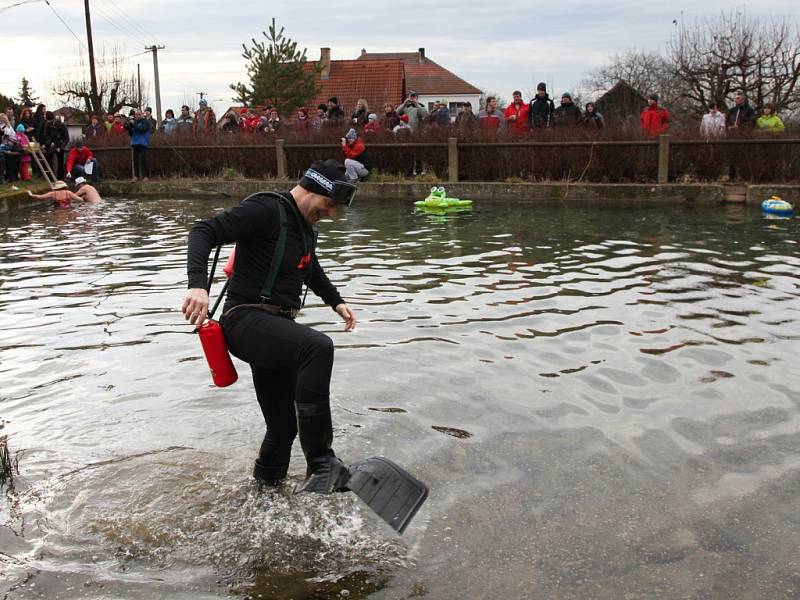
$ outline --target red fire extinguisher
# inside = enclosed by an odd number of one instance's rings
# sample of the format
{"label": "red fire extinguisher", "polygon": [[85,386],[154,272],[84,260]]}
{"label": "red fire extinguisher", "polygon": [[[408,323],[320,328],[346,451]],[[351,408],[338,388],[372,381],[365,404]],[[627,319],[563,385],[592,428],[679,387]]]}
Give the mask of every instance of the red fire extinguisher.
{"label": "red fire extinguisher", "polygon": [[[203,325],[197,329],[202,347],[215,385],[219,387],[226,387],[232,384],[239,378],[230,356],[222,329],[219,323],[212,318],[228,287],[229,279],[222,290],[213,307]],[[221,246],[217,248],[207,287],[209,292],[218,260]]]}
{"label": "red fire extinguisher", "polygon": [[239,378],[230,356],[221,326],[218,322],[212,319],[207,319],[198,331],[201,344],[215,385],[219,387],[226,387],[234,383]]}

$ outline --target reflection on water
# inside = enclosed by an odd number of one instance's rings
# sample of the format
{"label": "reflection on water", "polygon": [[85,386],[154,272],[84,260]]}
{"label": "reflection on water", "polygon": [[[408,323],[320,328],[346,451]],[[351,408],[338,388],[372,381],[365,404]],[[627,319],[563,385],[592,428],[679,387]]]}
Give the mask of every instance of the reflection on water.
{"label": "reflection on water", "polygon": [[[470,212],[427,216],[408,203],[367,202],[322,225],[320,247],[326,270],[359,314],[358,331],[345,335],[334,313],[313,299],[301,319],[332,335],[338,349],[332,390],[338,453],[348,460],[384,454],[407,466],[431,486],[431,497],[404,537],[398,538],[348,494],[323,499],[292,496],[289,488],[259,492],[248,476],[263,429],[245,365],[238,364],[242,382],[223,390],[212,388],[197,342],[178,315],[185,280],[184,241],[191,222],[226,204],[167,200],[150,202],[119,201],[67,211],[40,210],[5,216],[0,239],[0,414],[13,449],[20,450],[20,475],[0,512],[0,580],[9,598],[218,598],[231,593],[268,598],[448,598],[795,597],[800,584],[796,553],[800,538],[800,369],[797,365],[800,259],[798,219],[771,221],[741,206],[704,210],[683,207],[622,209],[502,202],[476,203]],[[296,481],[304,469],[298,447],[291,469]]]}

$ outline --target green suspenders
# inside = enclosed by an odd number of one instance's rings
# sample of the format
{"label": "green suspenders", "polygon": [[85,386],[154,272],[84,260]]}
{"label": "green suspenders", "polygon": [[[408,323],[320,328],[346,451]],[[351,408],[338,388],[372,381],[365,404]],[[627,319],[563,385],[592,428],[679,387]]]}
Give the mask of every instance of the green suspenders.
{"label": "green suspenders", "polygon": [[[278,237],[268,273],[260,294],[262,302],[270,300],[273,287],[282,263],[286,245],[288,226],[286,210],[284,204],[289,202],[283,195],[273,192],[266,192],[266,194],[277,198],[280,218],[279,232]],[[313,255],[315,250],[317,238],[316,232],[312,234],[311,255]],[[305,234],[302,230],[301,224],[301,233],[305,239]],[[311,268],[310,263],[308,267],[310,274]]]}
{"label": "green suspenders", "polygon": [[275,193],[268,193],[278,197],[278,207],[280,215],[280,225],[278,238],[273,255],[267,277],[260,293],[262,302],[269,300],[271,297],[272,289],[282,262],[286,244],[288,226],[285,205],[286,200],[282,195]]}

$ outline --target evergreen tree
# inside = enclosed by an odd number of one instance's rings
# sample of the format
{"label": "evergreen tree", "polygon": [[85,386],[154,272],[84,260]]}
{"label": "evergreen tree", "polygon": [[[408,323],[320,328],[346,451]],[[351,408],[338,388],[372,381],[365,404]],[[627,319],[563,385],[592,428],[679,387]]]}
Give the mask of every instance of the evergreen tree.
{"label": "evergreen tree", "polygon": [[31,88],[30,83],[25,77],[22,77],[20,90],[18,100],[19,104],[22,106],[32,107],[39,103],[39,99]]}
{"label": "evergreen tree", "polygon": [[16,110],[17,106],[13,98],[8,97],[0,93],[0,112],[4,111],[6,108],[10,107]]}
{"label": "evergreen tree", "polygon": [[237,93],[233,100],[251,106],[258,104],[268,104],[277,108],[281,115],[289,115],[297,108],[306,104],[316,96],[318,89],[315,84],[315,76],[321,69],[320,65],[314,64],[314,68],[306,70],[306,48],[301,52],[297,50],[297,43],[284,36],[283,26],[278,32],[274,17],[268,32],[261,32],[266,40],[260,42],[252,38],[252,47],[248,48],[244,43],[242,56],[247,62],[247,73],[250,80],[248,84],[238,83],[229,87]]}

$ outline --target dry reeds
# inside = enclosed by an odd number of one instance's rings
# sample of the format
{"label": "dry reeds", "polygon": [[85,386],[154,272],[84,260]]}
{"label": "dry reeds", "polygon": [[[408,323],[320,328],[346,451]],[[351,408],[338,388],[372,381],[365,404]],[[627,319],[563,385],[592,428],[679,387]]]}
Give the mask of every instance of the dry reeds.
{"label": "dry reeds", "polygon": [[[0,436],[0,490],[7,485],[12,488],[14,476],[19,474],[18,465],[18,458],[12,458],[11,453],[8,447],[7,436]],[[2,425],[0,422],[0,429]]]}
{"label": "dry reeds", "polygon": [[[407,178],[428,170],[446,176],[448,167],[447,137],[458,137],[459,181],[560,181],[580,179],[588,183],[654,182],[657,178],[658,146],[654,139],[646,137],[637,128],[592,129],[580,128],[538,130],[521,135],[429,127],[399,139],[387,131],[364,135],[372,168],[384,173]],[[296,179],[314,159],[342,158],[339,144],[345,127],[324,127],[317,131],[297,131],[288,126],[278,134],[224,134],[201,136],[154,136],[149,153],[152,176],[157,177],[221,177],[226,172],[249,178],[273,178],[277,176],[276,138],[284,139],[288,178]],[[787,183],[797,181],[800,170],[800,144],[749,144],[764,138],[752,133],[737,143],[699,140],[695,127],[681,129],[676,126],[670,132],[670,176],[673,181],[717,181],[723,176],[755,182]],[[123,179],[131,176],[131,154],[126,136],[92,142],[104,177]],[[779,139],[796,139],[799,132],[788,130]]]}

